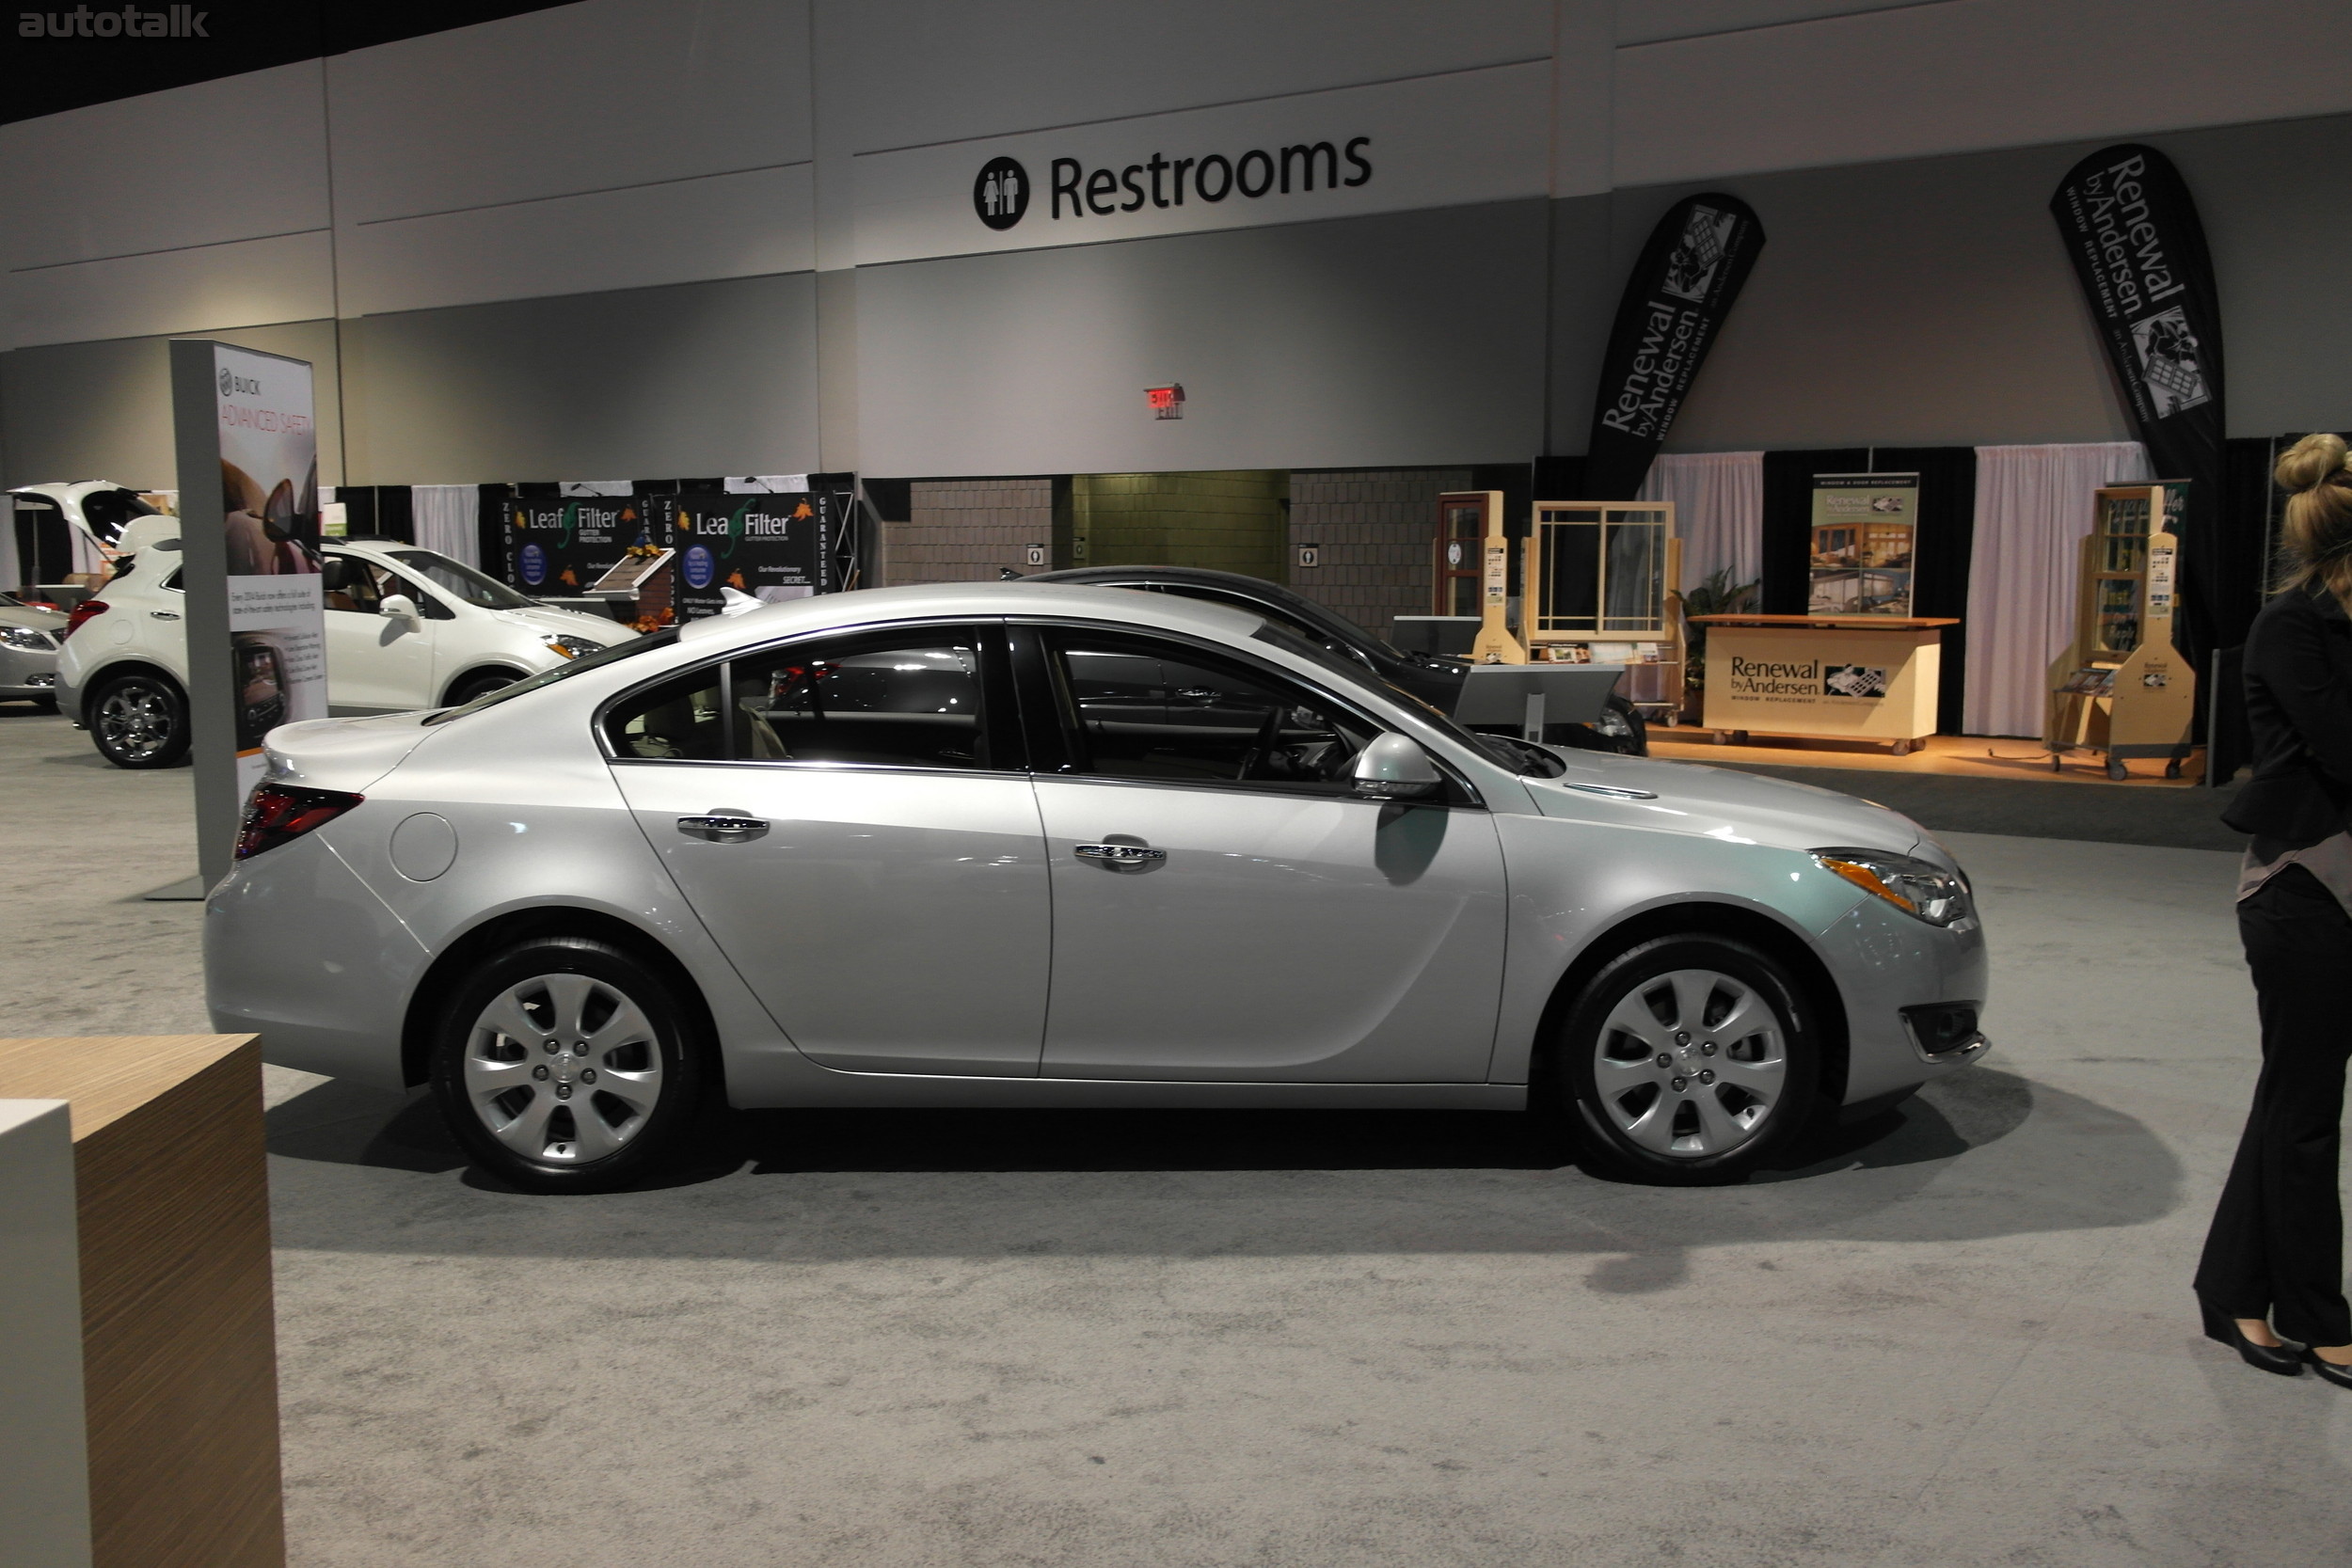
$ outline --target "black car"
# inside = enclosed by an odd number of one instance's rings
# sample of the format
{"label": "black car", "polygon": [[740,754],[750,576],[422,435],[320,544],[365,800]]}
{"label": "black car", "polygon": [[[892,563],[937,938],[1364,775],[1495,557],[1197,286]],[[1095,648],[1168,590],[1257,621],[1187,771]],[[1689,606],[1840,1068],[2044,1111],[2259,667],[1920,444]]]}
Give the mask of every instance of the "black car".
{"label": "black car", "polygon": [[[1398,650],[1329,610],[1281,586],[1245,575],[1195,567],[1154,565],[1077,567],[1031,575],[1025,580],[1081,584],[1166,593],[1232,606],[1261,616],[1365,667],[1377,677],[1450,714],[1470,668],[1467,660]],[[1635,755],[1647,755],[1646,727],[1629,701],[1613,691],[1601,715],[1592,723],[1555,723],[1547,726],[1545,739],[1551,744]]]}

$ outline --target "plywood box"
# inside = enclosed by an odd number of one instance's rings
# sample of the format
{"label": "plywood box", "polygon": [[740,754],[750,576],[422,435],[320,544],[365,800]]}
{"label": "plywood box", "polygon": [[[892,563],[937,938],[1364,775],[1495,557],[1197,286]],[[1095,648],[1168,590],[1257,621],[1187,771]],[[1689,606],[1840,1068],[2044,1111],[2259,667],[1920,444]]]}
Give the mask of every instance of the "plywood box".
{"label": "plywood box", "polygon": [[94,1568],[281,1568],[284,1562],[268,1202],[258,1040],[250,1036],[0,1039],[0,1097],[70,1101],[77,1193],[92,1549]]}

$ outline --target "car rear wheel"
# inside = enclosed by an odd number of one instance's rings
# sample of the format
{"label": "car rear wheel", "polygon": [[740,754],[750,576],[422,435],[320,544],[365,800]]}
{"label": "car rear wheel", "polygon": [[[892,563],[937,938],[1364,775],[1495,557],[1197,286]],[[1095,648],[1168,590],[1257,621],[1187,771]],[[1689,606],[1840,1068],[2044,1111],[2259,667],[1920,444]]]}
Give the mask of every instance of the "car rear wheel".
{"label": "car rear wheel", "polygon": [[175,683],[159,676],[136,673],[105,682],[93,695],[88,708],[90,732],[99,752],[117,767],[135,769],[174,767],[186,756],[191,739],[186,699]]}
{"label": "car rear wheel", "polygon": [[1559,1076],[1585,1141],[1609,1166],[1640,1180],[1672,1185],[1740,1180],[1801,1133],[1818,1097],[1820,1052],[1804,991],[1779,963],[1748,944],[1710,934],[1689,933],[1645,942],[1613,958],[1583,989],[1556,1044]]}
{"label": "car rear wheel", "polygon": [[631,954],[607,943],[575,936],[528,940],[482,964],[459,985],[434,1040],[431,1082],[452,1133],[481,1169],[519,1188],[545,1193],[604,1191],[636,1182],[681,1152],[697,1122],[702,1097],[704,1054],[697,1025],[668,980]]}
{"label": "car rear wheel", "polygon": [[474,673],[462,677],[453,684],[446,696],[446,705],[453,706],[462,705],[479,697],[510,685],[522,677],[511,671],[498,670]]}

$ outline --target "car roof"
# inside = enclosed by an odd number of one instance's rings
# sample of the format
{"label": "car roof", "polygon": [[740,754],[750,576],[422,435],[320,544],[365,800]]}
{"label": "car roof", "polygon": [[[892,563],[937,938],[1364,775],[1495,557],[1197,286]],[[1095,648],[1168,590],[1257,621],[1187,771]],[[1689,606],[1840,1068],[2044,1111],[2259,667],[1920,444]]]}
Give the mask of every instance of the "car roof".
{"label": "car roof", "polygon": [[681,641],[752,642],[797,632],[944,617],[1064,616],[1182,632],[1227,641],[1250,637],[1263,624],[1262,618],[1232,607],[1123,589],[1024,580],[924,584],[818,595],[778,603],[732,616],[712,616],[685,623],[680,628]]}
{"label": "car roof", "polygon": [[1070,568],[1020,580],[1079,583],[1139,581],[1218,589],[1263,602],[1277,612],[1314,627],[1323,634],[1361,649],[1394,654],[1381,639],[1294,590],[1263,578],[1210,568],[1158,564]]}

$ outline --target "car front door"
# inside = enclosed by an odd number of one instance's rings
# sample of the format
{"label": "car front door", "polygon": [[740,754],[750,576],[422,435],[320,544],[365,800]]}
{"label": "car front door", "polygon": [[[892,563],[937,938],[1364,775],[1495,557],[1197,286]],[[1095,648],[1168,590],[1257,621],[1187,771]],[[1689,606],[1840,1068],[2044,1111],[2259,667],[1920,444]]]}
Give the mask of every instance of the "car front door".
{"label": "car front door", "polygon": [[643,832],[718,944],[798,1049],[831,1068],[879,1072],[1026,1076],[1037,1073],[1044,1024],[1052,920],[1041,830],[1022,752],[999,622],[837,634],[777,645],[670,679],[618,701],[604,720],[613,774]]}
{"label": "car front door", "polygon": [[383,598],[404,594],[425,608],[417,589],[394,573],[355,555],[329,553],[322,565],[329,704],[334,712],[394,712],[429,706],[434,700],[434,620],[421,616],[416,623],[381,613]]}
{"label": "car front door", "polygon": [[[1484,1082],[1490,1055],[1502,977],[1506,896],[1497,832],[1486,811],[1471,802],[1405,806],[1355,797],[1348,764],[1382,726],[1350,703],[1260,663],[1157,635],[1016,626],[1031,738],[1052,733],[1070,754],[1058,772],[1041,760],[1035,782],[1054,887],[1054,963],[1042,1071],[1047,1077],[1327,1082]],[[1142,721],[1147,704],[1101,677],[1104,671],[1137,672],[1148,662],[1159,671],[1160,722]]]}

